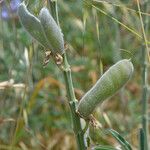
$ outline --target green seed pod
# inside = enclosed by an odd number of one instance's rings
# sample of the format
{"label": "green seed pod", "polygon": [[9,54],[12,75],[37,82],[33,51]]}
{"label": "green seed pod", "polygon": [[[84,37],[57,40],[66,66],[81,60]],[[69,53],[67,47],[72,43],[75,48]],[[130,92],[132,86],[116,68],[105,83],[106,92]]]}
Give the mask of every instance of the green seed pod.
{"label": "green seed pod", "polygon": [[31,36],[37,40],[40,44],[47,48],[51,48],[50,47],[47,40],[46,36],[42,28],[42,26],[40,20],[28,11],[24,2],[22,2],[18,8],[18,12],[19,18],[21,22],[21,23]]}
{"label": "green seed pod", "polygon": [[63,35],[60,28],[59,27],[56,23],[52,16],[51,15],[46,7],[45,7],[41,9],[39,16],[39,18],[43,27],[43,29],[48,40],[49,44],[51,46],[51,50],[55,55],[56,53],[63,54],[64,52],[64,44]]}
{"label": "green seed pod", "polygon": [[98,105],[98,104],[102,102],[106,99],[110,97],[116,93],[119,89],[125,85],[132,75],[134,70],[133,65],[130,61],[130,60],[125,59],[116,63],[116,64],[109,68],[109,70],[105,72],[102,76],[97,82],[83,97],[80,101],[78,107],[77,106],[77,111],[81,117],[86,118],[91,114]]}

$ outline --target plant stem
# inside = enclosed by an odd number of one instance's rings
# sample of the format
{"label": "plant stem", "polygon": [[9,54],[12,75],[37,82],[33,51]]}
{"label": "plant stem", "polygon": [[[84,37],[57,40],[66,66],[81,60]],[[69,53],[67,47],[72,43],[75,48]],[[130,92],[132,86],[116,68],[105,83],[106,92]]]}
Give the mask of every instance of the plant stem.
{"label": "plant stem", "polygon": [[53,17],[56,21],[59,27],[59,20],[58,13],[57,4],[57,0],[49,0],[49,5],[51,13]]}
{"label": "plant stem", "polygon": [[68,98],[71,111],[72,119],[73,123],[73,127],[74,133],[75,134],[78,147],[79,150],[85,150],[86,148],[84,141],[84,133],[81,127],[80,117],[77,115],[76,111],[76,107],[77,101],[75,97],[72,81],[71,72],[70,65],[68,63],[66,53],[63,55],[64,64],[64,68],[63,70],[66,87],[67,95]]}
{"label": "plant stem", "polygon": [[[76,105],[78,101],[76,100],[74,91],[73,86],[71,72],[70,65],[68,63],[66,53],[64,53],[62,57],[63,57],[63,69],[62,69],[64,76],[66,88],[67,94],[68,99],[71,112],[72,119],[73,125],[73,130],[76,138],[78,149],[79,150],[86,150],[86,148],[84,140],[84,133],[81,126],[80,118],[76,112]],[[59,22],[57,6],[57,0],[49,0],[49,2],[52,14],[58,25],[59,27]]]}
{"label": "plant stem", "polygon": [[139,133],[139,144],[140,150],[145,150],[145,135],[143,129],[144,128],[140,128]]}
{"label": "plant stem", "polygon": [[[139,14],[142,30],[143,38],[143,43],[146,45],[142,45],[142,70],[143,68],[142,73],[142,127],[144,132],[145,138],[145,149],[142,150],[149,150],[149,144],[148,140],[149,138],[148,119],[148,84],[147,86],[148,82],[147,76],[148,72],[147,69],[147,65],[149,58],[149,54],[147,40],[145,31],[147,27],[146,26],[147,17],[143,18],[142,19],[140,4],[139,5],[139,0],[137,0],[137,3]],[[143,8],[146,12],[147,8],[147,4],[148,5],[145,0],[143,6]]]}
{"label": "plant stem", "polygon": [[142,92],[142,127],[144,131],[145,137],[145,150],[148,150],[148,133],[149,135],[148,131],[149,133],[148,128],[148,117],[147,119],[148,113],[148,99],[147,95],[148,91],[147,86],[147,67],[146,63],[145,56],[146,51],[144,47],[142,50],[142,63],[143,61],[142,67],[143,65],[142,69],[143,67],[142,76],[142,83],[143,81],[142,85],[143,83],[142,87],[143,85]]}

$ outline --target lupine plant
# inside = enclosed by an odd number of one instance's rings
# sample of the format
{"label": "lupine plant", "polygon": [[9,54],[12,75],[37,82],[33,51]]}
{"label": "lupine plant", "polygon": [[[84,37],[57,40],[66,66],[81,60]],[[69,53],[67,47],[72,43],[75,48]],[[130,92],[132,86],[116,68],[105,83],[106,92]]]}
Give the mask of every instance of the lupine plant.
{"label": "lupine plant", "polygon": [[15,16],[17,12],[18,7],[21,2],[21,0],[10,0],[9,6],[8,4],[7,6],[7,2],[3,0],[0,2],[1,7],[2,7],[1,11],[1,15],[2,19],[7,20],[8,20],[13,17],[15,17]]}
{"label": "lupine plant", "polygon": [[[52,58],[56,65],[60,68],[60,72],[64,75],[64,77],[66,88],[68,103],[70,107],[70,113],[72,117],[72,121],[74,134],[77,142],[77,146],[79,150],[84,150],[90,147],[90,138],[88,132],[89,124],[95,128],[101,129],[101,125],[93,115],[93,111],[97,108],[97,106],[105,100],[112,96],[123,87],[124,87],[133,75],[134,69],[131,59],[123,59],[119,61],[107,70],[100,78],[91,89],[88,90],[83,97],[79,101],[76,99],[73,84],[71,73],[71,69],[67,59],[67,46],[65,45],[63,32],[59,26],[59,22],[57,8],[57,1],[50,1],[50,5],[51,9],[49,10],[46,6],[41,9],[38,16],[36,16],[29,12],[25,3],[26,2],[21,3],[18,9],[18,13],[20,21],[22,25],[31,36],[39,42],[39,44],[43,46],[45,50],[45,55],[44,66],[46,66],[50,58]],[[109,129],[105,132],[110,134],[119,142],[123,149],[128,150],[132,150],[132,147],[130,145],[119,133],[112,129]],[[114,150],[117,148],[112,147],[102,146],[93,146],[93,149],[98,150]],[[143,131],[141,129],[140,134],[142,140]],[[81,120],[84,120],[85,124],[83,125]],[[141,141],[141,145],[143,144]]]}

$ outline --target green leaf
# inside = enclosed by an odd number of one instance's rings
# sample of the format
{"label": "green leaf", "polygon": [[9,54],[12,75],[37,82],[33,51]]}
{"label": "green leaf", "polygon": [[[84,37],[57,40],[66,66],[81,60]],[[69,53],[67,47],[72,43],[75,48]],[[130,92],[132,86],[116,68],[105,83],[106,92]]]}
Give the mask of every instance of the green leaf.
{"label": "green leaf", "polygon": [[132,150],[132,149],[129,143],[116,131],[112,129],[109,129],[108,131],[120,144],[125,150]]}
{"label": "green leaf", "polygon": [[99,145],[91,149],[94,150],[118,150],[116,148],[109,146],[101,145]]}

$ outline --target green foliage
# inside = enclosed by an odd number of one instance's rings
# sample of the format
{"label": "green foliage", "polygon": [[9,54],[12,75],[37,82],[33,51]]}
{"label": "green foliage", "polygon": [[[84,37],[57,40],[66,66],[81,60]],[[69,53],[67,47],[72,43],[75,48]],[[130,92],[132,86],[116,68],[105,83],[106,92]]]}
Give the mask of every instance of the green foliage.
{"label": "green foliage", "polygon": [[120,143],[123,149],[128,150],[132,150],[131,146],[130,145],[119,133],[112,129],[109,129],[108,132],[110,132],[113,137]]}
{"label": "green foliage", "polygon": [[[136,1],[122,0],[107,1],[91,0],[78,1],[72,0],[58,0],[58,8],[60,25],[64,36],[64,41],[68,44],[69,50],[66,51],[68,56],[72,71],[73,81],[75,91],[77,99],[81,99],[84,94],[100,77],[107,68],[116,62],[123,58],[128,59],[132,57],[132,61],[134,64],[135,71],[133,79],[116,95],[112,97],[110,101],[106,101],[99,107],[95,110],[94,115],[103,126],[102,131],[110,127],[118,131],[125,139],[131,143],[134,149],[139,149],[138,129],[141,123],[141,80],[140,75],[142,70],[141,45],[145,45],[142,37],[141,26]],[[44,69],[42,65],[44,56],[43,52],[44,48],[40,45],[32,38],[27,33],[21,25],[18,18],[17,13],[13,13],[9,11],[11,18],[7,20],[0,19],[0,148],[7,149],[11,149],[12,144],[14,149],[36,149],[40,150],[45,149],[76,149],[75,142],[72,130],[69,106],[66,101],[66,97],[63,77],[60,73],[51,58],[49,63]],[[106,149],[108,145],[114,145],[118,144],[114,137],[102,134],[100,131],[91,142],[92,147],[97,144]],[[28,1],[28,10],[34,14],[34,19],[39,21],[38,16],[41,9],[45,6],[47,1],[33,0]],[[141,9],[142,18],[147,17],[149,21],[149,13],[145,9]],[[148,23],[147,24],[146,36],[149,44],[150,27]],[[6,6],[10,8],[10,1],[6,0]],[[0,12],[2,12],[2,3],[0,3]],[[145,3],[141,0],[140,6]],[[6,86],[1,85],[7,82]],[[149,10],[150,6],[146,4]],[[141,140],[141,145],[143,144],[143,140]],[[140,133],[142,138],[143,132]]]}
{"label": "green foliage", "polygon": [[96,146],[91,150],[118,150],[114,148],[109,146],[105,146],[99,145],[100,146]]}

